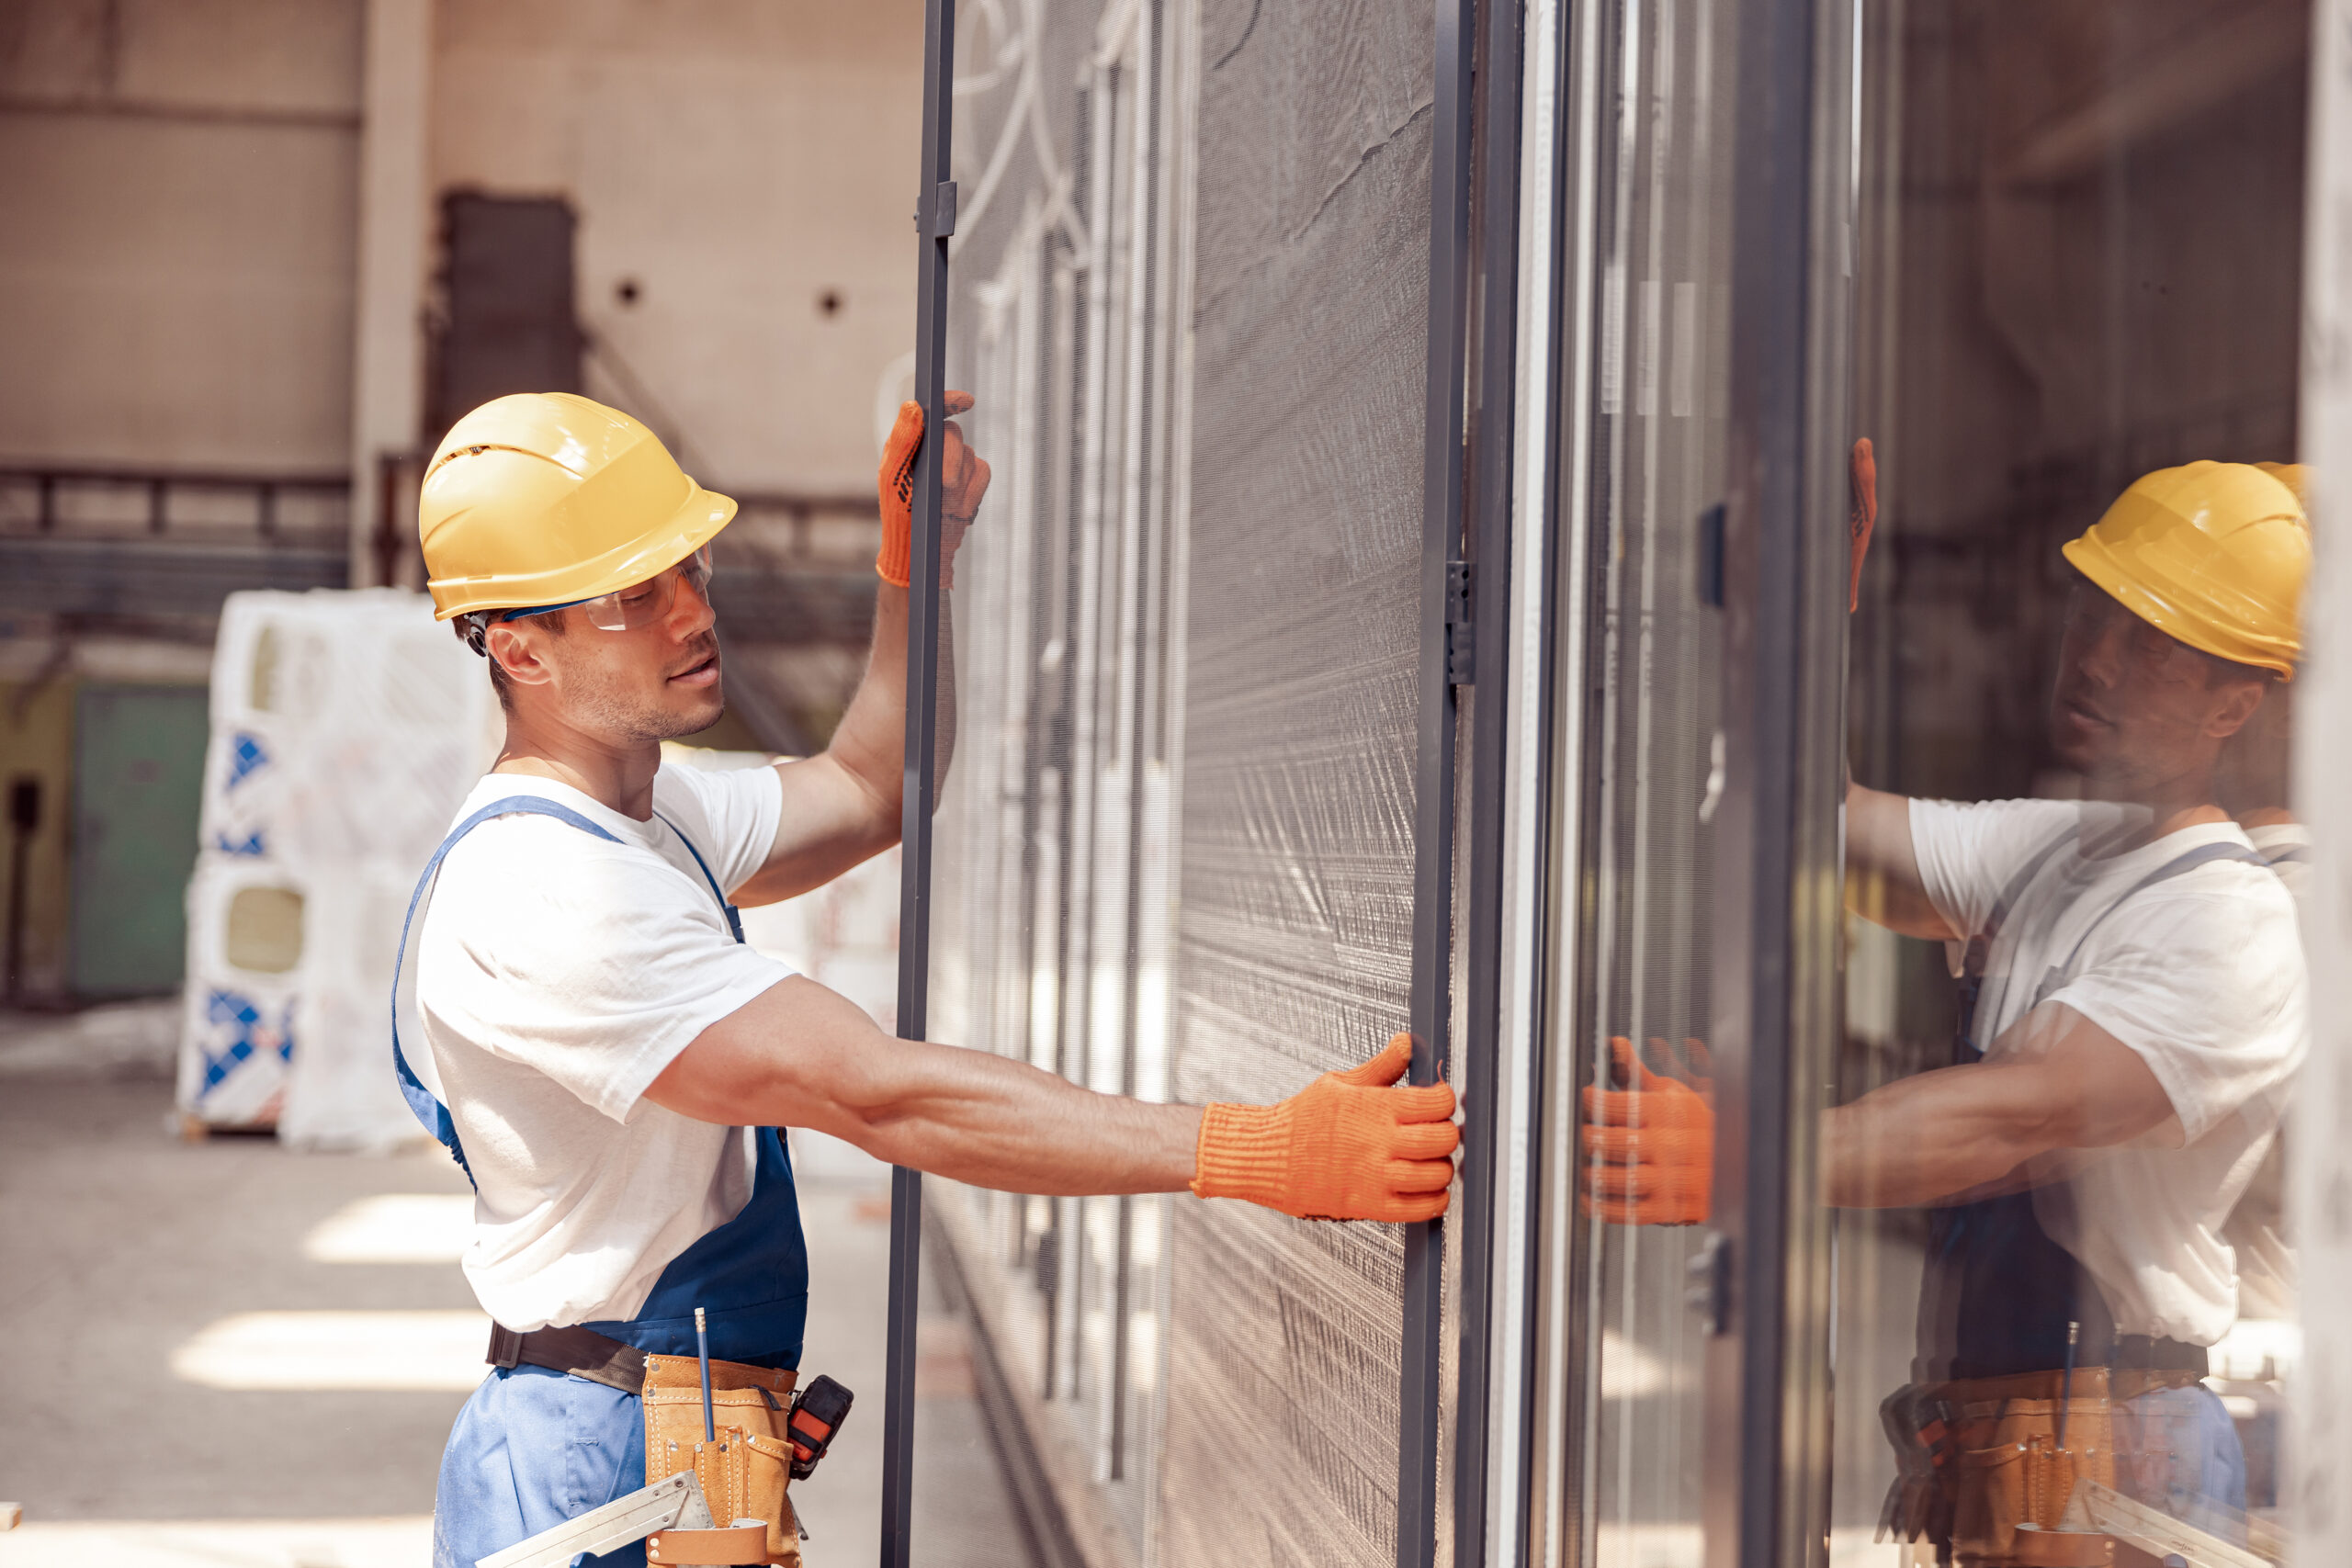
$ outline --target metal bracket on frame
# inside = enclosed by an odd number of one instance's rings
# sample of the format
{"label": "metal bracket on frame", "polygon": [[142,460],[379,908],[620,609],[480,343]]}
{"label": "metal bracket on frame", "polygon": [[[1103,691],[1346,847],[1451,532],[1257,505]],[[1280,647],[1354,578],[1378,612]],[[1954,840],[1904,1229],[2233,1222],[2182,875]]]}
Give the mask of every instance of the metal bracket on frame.
{"label": "metal bracket on frame", "polygon": [[1447,683],[1460,687],[1476,683],[1476,641],[1472,603],[1472,564],[1464,560],[1448,564],[1445,605]]}

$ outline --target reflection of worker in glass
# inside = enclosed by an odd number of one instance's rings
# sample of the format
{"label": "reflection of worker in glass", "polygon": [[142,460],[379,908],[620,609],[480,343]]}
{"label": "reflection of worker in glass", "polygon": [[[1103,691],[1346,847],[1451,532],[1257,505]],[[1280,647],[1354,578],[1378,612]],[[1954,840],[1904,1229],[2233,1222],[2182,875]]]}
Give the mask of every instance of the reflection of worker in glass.
{"label": "reflection of worker in glass", "polygon": [[[2095,1479],[2216,1533],[2242,1537],[2245,1461],[2228,1415],[2198,1380],[2239,1312],[2235,1265],[2221,1230],[2274,1138],[2285,1089],[2304,1046],[2305,974],[2290,897],[2219,800],[2215,773],[2224,750],[2293,670],[2309,535],[2293,492],[2252,466],[2199,462],[2141,479],[2064,554],[2080,574],[2068,611],[2049,717],[2053,749],[2085,780],[2083,801],[1930,802],[1849,786],[1846,846],[1860,911],[1905,934],[1946,942],[1964,955],[1962,1026],[1954,1066],[1902,1079],[1825,1114],[1821,1156],[1827,1201],[1854,1207],[1932,1206],[1919,1323],[1918,1383],[1889,1402],[1887,1416],[1910,1482],[1891,1501],[1891,1524],[1978,1564],[2053,1562],[2017,1525],[2056,1526],[2075,1476]],[[1650,1102],[1687,1110],[1686,1090],[1654,1077],[1594,1103],[1592,1200],[1638,1222],[1645,1191],[1667,1190],[1672,1171],[1622,1134]]]}

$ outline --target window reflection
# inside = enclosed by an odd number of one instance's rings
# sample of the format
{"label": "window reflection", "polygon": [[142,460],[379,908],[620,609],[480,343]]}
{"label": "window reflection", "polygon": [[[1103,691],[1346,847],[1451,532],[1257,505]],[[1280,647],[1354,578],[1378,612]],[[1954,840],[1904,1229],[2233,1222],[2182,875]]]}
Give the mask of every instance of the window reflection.
{"label": "window reflection", "polygon": [[1854,420],[1877,444],[1885,516],[1858,587],[1849,704],[1848,1027],[1822,1132],[1823,1177],[1836,1219],[1834,1563],[2146,1564],[2224,1546],[2278,1561],[2292,1527],[2278,1492],[2278,1444],[2299,1345],[2279,1127],[2306,1045],[2306,975],[2295,910],[2303,839],[2286,792],[2301,590],[2311,548],[2294,452],[2308,7],[2292,0],[2064,0],[2029,8],[1975,0],[1865,5],[1855,286]]}
{"label": "window reflection", "polygon": [[[1848,858],[1857,909],[1899,933],[1943,943],[1960,987],[1960,1020],[1948,1065],[1878,1087],[1825,1117],[1823,1177],[1830,1203],[1855,1208],[1928,1207],[1913,1379],[1882,1411],[1900,1467],[1883,1520],[1897,1540],[1926,1540],[1968,1562],[2040,1562],[2094,1542],[2038,1542],[2036,1534],[2095,1521],[2067,1516],[2076,1482],[2090,1481],[2228,1542],[2248,1542],[2248,1451],[2215,1378],[2214,1354],[2244,1315],[2235,1252],[2225,1232],[2271,1153],[2306,1035],[2304,961],[2289,888],[2224,803],[2224,773],[2254,775],[2278,732],[2253,721],[2292,674],[2309,535],[2292,490],[2248,465],[2200,462],[2144,476],[2063,553],[2075,569],[2046,719],[2051,750],[2079,779],[2081,798],[1951,804],[1849,786]],[[2276,1241],[2275,1179],[2244,1223]]]}

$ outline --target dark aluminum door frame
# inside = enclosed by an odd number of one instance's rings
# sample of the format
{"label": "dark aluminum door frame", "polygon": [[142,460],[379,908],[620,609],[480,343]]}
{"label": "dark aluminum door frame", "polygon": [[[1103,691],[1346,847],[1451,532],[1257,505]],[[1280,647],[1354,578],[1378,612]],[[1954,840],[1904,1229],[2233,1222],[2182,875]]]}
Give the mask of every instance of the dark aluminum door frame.
{"label": "dark aluminum door frame", "polygon": [[1842,449],[1845,430],[1845,197],[1830,175],[1848,130],[1838,105],[1851,78],[1837,62],[1852,13],[1838,0],[1754,0],[1741,10],[1734,220],[1730,443],[1724,547],[1725,788],[1717,818],[1713,1044],[1720,1115],[1714,1180],[1720,1326],[1707,1358],[1704,1522],[1710,1568],[1773,1568],[1818,1562],[1826,1549],[1826,1230],[1817,1196],[1815,1122],[1837,1017],[1840,930],[1838,822],[1846,632]]}
{"label": "dark aluminum door frame", "polygon": [[[1455,1081],[1463,1096],[1458,1342],[1453,1432],[1453,1561],[1465,1568],[1484,1563],[1487,1551],[1494,1220],[1504,835],[1516,367],[1521,81],[1524,13],[1519,0],[1439,0],[1436,14],[1428,360],[1410,1025],[1415,1043],[1412,1082]],[[1436,1561],[1445,1225],[1437,1221],[1407,1228],[1396,1544],[1398,1568],[1427,1568]],[[1471,758],[1467,820],[1457,815],[1457,747],[1464,723],[1461,690],[1479,685],[1493,697],[1468,705]],[[1456,957],[1464,979],[1464,1037],[1458,1056],[1450,1035]],[[1454,896],[1458,848],[1465,850],[1458,924]]]}
{"label": "dark aluminum door frame", "polygon": [[[902,795],[900,922],[897,1022],[899,1038],[919,1040],[926,1036],[942,597],[939,569],[941,468],[949,243],[956,225],[956,188],[951,178],[955,0],[925,0],[923,118],[916,216],[920,238],[915,389],[927,433],[914,468]],[[921,1172],[902,1167],[893,1168],[888,1280],[880,1560],[884,1568],[908,1568],[910,1562],[915,1379],[919,1309],[922,1191]]]}

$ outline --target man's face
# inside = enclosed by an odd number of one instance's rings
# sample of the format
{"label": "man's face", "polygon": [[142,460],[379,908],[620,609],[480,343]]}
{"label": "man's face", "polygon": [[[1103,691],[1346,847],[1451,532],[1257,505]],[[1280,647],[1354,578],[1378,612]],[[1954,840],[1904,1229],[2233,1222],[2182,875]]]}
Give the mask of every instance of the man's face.
{"label": "man's face", "polygon": [[720,659],[707,591],[680,578],[666,615],[622,631],[591,626],[579,607],[493,625],[489,648],[505,668],[519,704],[589,738],[619,747],[677,738],[707,728],[724,712]]}
{"label": "man's face", "polygon": [[2264,684],[2179,642],[2135,615],[2094,584],[2080,581],[2075,589],[2062,641],[2050,718],[2052,745],[2066,765],[2126,797],[2211,767],[2222,742],[2242,727],[2260,705]]}

